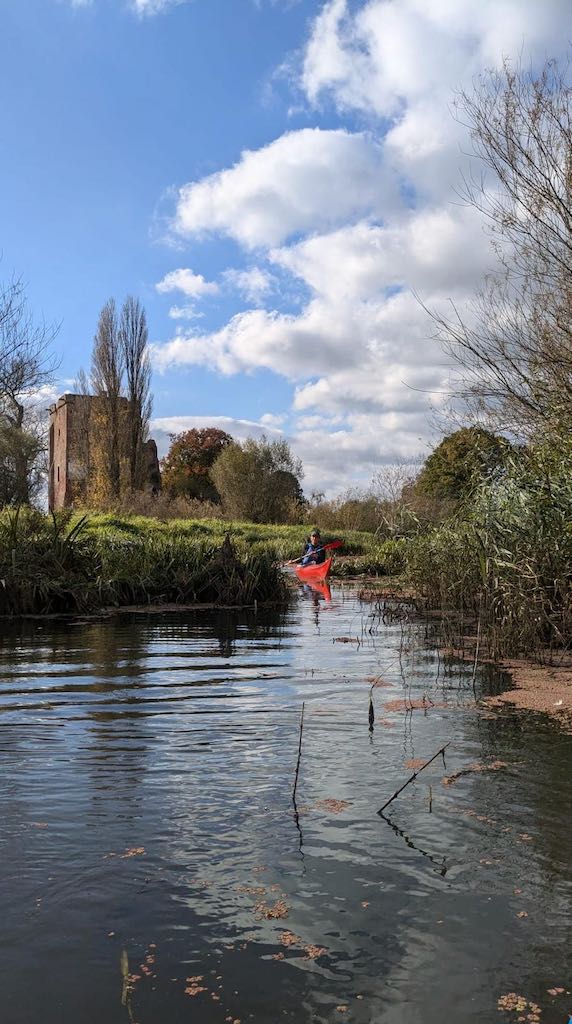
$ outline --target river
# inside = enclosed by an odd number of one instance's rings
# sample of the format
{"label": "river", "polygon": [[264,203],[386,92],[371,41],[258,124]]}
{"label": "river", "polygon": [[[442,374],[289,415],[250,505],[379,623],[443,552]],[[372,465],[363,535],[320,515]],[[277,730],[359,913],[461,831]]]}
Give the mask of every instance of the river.
{"label": "river", "polygon": [[[0,642],[0,840],[2,853],[0,991],[2,1024],[156,1024],[296,1021],[395,1024],[486,1024],[498,1021],[567,1022],[572,1008],[569,967],[572,886],[570,760],[572,741],[540,717],[482,710],[478,699],[507,685],[500,675],[439,657],[425,622],[360,603],[349,588],[333,588],[331,599],[304,589],[285,612],[199,612],[184,616],[144,616],[103,621],[31,622],[4,629]],[[444,760],[439,756],[379,817],[378,810],[421,762],[448,742]],[[375,720],[370,728],[369,697],[372,693]]]}

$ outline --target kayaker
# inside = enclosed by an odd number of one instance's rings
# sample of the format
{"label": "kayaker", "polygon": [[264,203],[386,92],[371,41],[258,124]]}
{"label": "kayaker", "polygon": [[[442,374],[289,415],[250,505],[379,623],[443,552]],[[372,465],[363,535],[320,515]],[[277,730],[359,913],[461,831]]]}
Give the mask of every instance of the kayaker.
{"label": "kayaker", "polygon": [[315,527],[311,532],[309,541],[307,541],[300,564],[304,566],[312,564],[320,564],[324,562],[326,558],[326,552],[323,546],[319,530]]}

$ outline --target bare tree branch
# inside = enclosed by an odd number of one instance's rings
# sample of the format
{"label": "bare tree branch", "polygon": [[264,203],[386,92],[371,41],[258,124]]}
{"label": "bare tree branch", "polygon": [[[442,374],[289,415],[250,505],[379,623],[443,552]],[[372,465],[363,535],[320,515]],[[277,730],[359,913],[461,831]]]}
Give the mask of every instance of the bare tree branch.
{"label": "bare tree branch", "polygon": [[456,390],[481,413],[487,413],[498,425],[536,432],[549,426],[558,429],[572,420],[572,91],[567,83],[567,72],[549,60],[538,77],[506,61],[502,70],[489,72],[481,78],[472,94],[461,93],[458,106],[460,118],[469,128],[476,156],[488,174],[464,180],[464,198],[485,217],[499,261],[499,271],[486,280],[467,314],[462,315],[453,307],[451,316],[432,313],[440,337],[460,368]]}
{"label": "bare tree branch", "polygon": [[129,425],[130,485],[132,491],[142,488],[144,472],[143,447],[146,440],[152,405],[150,392],[151,368],[148,352],[148,332],[145,312],[138,299],[128,296],[122,308],[119,330],[119,337],[126,374],[127,388],[127,397],[129,401]]}
{"label": "bare tree branch", "polygon": [[35,321],[27,303],[24,286],[21,280],[15,278],[8,284],[0,287],[0,426],[3,450],[1,456],[3,484],[0,503],[28,504],[35,488],[34,482],[39,459],[45,452],[45,441],[30,411],[30,407],[37,392],[52,381],[58,364],[51,350],[59,326]]}

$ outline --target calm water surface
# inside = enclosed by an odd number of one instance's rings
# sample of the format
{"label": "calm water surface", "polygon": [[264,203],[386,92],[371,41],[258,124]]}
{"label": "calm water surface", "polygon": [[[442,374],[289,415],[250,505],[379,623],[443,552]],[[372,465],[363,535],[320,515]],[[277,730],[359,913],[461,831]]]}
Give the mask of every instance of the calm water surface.
{"label": "calm water surface", "polygon": [[[285,614],[213,613],[94,623],[30,624],[0,637],[0,846],[2,858],[0,988],[1,1024],[152,1024],[309,1021],[409,1024],[517,1021],[517,1012],[499,1013],[497,999],[511,991],[542,1007],[541,1024],[567,1023],[572,996],[550,996],[547,989],[571,986],[571,799],[569,781],[571,741],[537,718],[477,711],[474,700],[502,682],[489,673],[472,681],[470,668],[438,659],[422,623],[385,620],[346,591],[334,590],[331,602],[305,591]],[[447,741],[446,766],[439,759],[388,808],[386,821],[376,811],[411,772],[408,761],[428,758]],[[507,763],[497,771],[467,773],[450,786],[441,780],[473,764]],[[295,811],[292,801],[302,702],[306,703]],[[368,729],[369,689],[374,678],[375,725]]]}

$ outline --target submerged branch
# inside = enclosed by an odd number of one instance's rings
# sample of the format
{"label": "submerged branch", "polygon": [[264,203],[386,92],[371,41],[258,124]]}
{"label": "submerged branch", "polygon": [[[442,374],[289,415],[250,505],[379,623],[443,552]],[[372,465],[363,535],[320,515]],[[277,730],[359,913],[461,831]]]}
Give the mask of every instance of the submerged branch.
{"label": "submerged branch", "polygon": [[442,754],[444,760],[444,750],[450,745],[450,741],[441,748],[428,760],[418,770],[413,772],[412,776],[393,794],[379,810],[377,813],[381,815],[385,808],[391,804],[396,797],[412,782],[416,779],[418,775],[438,757]]}

